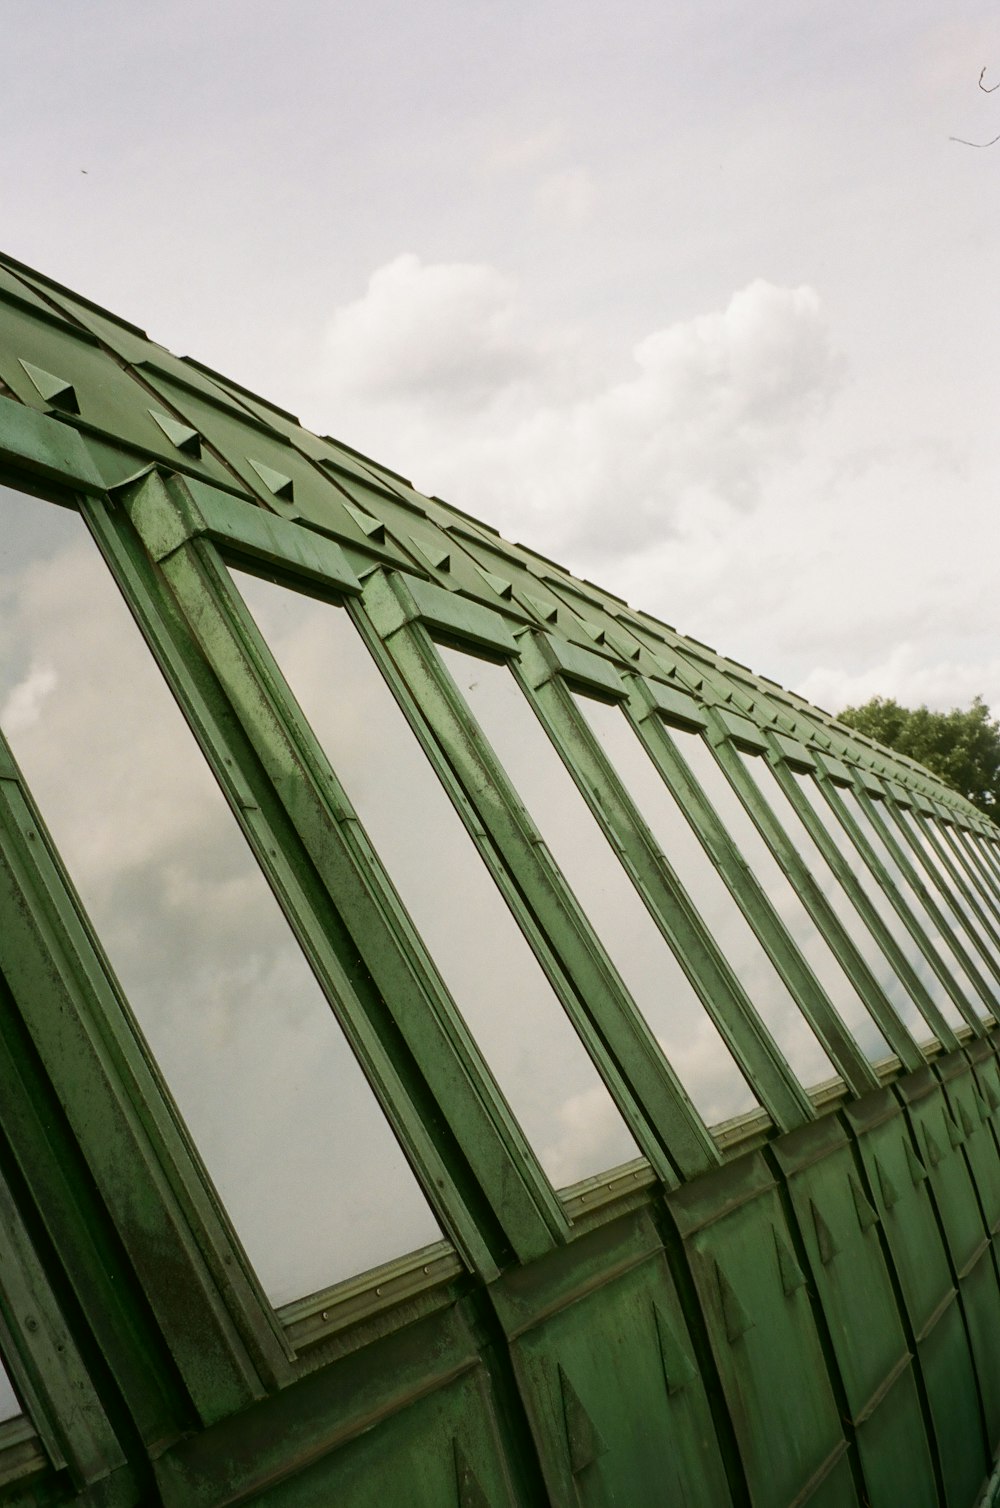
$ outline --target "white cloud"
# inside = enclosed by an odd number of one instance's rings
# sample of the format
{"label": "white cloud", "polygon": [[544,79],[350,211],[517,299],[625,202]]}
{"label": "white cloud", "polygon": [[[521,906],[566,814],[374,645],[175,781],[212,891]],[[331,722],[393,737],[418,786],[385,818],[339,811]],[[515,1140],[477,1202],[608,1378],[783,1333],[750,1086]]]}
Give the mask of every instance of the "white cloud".
{"label": "white cloud", "polygon": [[0,725],[6,728],[12,736],[33,726],[41,716],[44,703],[56,687],[58,678],[55,670],[50,664],[33,665],[25,679],[12,688],[0,711]]}
{"label": "white cloud", "polygon": [[759,279],[733,295],[725,309],[658,328],[635,344],[626,376],[603,376],[566,332],[543,330],[521,335],[515,286],[490,265],[422,265],[415,256],[402,256],[374,273],[365,296],[335,313],[329,339],[339,391],[365,400],[368,421],[391,405],[393,427],[409,474],[417,470],[428,486],[550,554],[599,549],[606,555],[627,555],[676,534],[692,516],[756,507],[764,478],[775,461],[798,450],[806,420],[829,400],[842,376],[818,295],[810,287],[782,288]]}
{"label": "white cloud", "polygon": [[423,264],[417,256],[406,252],[372,273],[365,295],[335,312],[327,337],[328,374],[334,389],[418,406],[480,403],[533,370],[537,358],[531,347],[513,334],[515,284],[492,266],[467,263]]}
{"label": "white cloud", "polygon": [[[365,296],[348,307],[352,337],[365,345],[362,383],[352,383],[349,363],[341,361],[339,432],[458,505],[703,640],[832,708],[877,692],[946,707],[980,693],[1000,707],[1000,682],[991,636],[993,593],[981,546],[993,529],[993,459],[989,448],[935,424],[935,411],[916,413],[902,387],[875,396],[837,350],[818,291],[755,279],[713,311],[657,326],[616,359],[598,356],[597,339],[531,319],[516,285],[490,264],[425,265],[408,256],[375,273]],[[433,336],[426,352],[408,350],[429,325]],[[334,332],[345,330],[343,310],[334,319]]]}

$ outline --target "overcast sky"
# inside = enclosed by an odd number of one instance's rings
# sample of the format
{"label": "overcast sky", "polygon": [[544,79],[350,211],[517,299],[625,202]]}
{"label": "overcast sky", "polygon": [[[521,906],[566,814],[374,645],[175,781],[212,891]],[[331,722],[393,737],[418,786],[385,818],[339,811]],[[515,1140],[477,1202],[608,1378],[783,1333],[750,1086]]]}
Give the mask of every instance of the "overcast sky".
{"label": "overcast sky", "polygon": [[976,152],[948,136],[985,140],[1000,132],[1000,97],[976,88],[1000,80],[1000,29],[986,1],[746,5],[577,0],[348,5],[91,1],[77,6],[6,0],[0,76],[5,117],[0,186],[3,249],[143,326],[176,353],[194,355],[467,510],[833,710],[877,692],[945,708],[981,692],[1000,713],[996,500],[1000,493],[997,260],[1000,243],[1000,147]]}

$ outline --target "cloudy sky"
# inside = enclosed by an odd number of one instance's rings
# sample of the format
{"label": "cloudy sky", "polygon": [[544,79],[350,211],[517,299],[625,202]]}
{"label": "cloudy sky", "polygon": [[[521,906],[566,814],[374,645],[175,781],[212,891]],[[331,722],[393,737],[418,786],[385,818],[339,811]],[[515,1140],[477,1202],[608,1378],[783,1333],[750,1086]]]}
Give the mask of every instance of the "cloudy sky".
{"label": "cloudy sky", "polygon": [[879,692],[947,708],[981,691],[1000,713],[996,588],[1000,323],[993,270],[1000,238],[1000,147],[978,152],[948,137],[984,141],[1000,132],[1000,98],[977,88],[1000,80],[1000,29],[986,1],[746,5],[577,0],[345,5],[94,1],[71,7],[7,0],[0,77],[5,105],[0,184],[4,250],[139,323],[177,353],[194,355],[498,527],[832,709]]}

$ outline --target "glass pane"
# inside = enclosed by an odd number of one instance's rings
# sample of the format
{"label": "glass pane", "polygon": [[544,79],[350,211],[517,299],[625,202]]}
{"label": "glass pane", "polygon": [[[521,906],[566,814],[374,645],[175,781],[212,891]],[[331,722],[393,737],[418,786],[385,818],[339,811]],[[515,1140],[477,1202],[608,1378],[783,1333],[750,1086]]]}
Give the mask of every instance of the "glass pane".
{"label": "glass pane", "polygon": [[619,1111],[388,686],[345,609],[239,573],[239,585],[264,636],[546,1173],[560,1187],[639,1155],[637,1147]]}
{"label": "glass pane", "polygon": [[[910,811],[900,807],[899,813],[905,825],[914,835],[926,859],[941,892],[938,903],[952,922],[957,935],[963,940],[972,957],[976,959],[976,944],[970,935],[970,931],[978,941],[979,948],[995,966],[1000,964],[1000,952],[956,885],[941,854],[932,839]],[[962,864],[949,855],[970,888],[976,888],[964,872]]]}
{"label": "glass pane", "polygon": [[270,890],[81,520],[72,512],[1,490],[2,562],[0,589],[0,721],[266,1293],[279,1305],[438,1238],[440,1230]]}
{"label": "glass pane", "polygon": [[927,1039],[927,1025],[887,958],[864,923],[802,822],[767,761],[761,758],[741,753],[741,760],[807,866],[811,875],[903,1022],[917,1041]]}
{"label": "glass pane", "polygon": [[944,833],[946,842],[961,856],[966,868],[974,877],[977,885],[993,911],[1000,905],[1000,880],[992,868],[974,834],[955,825],[936,823],[936,831]]}
{"label": "glass pane", "polygon": [[833,1075],[834,1070],[763,947],[621,708],[576,694],[576,700],[719,947],[727,959],[795,1072],[808,1084]]}
{"label": "glass pane", "polygon": [[886,928],[907,960],[946,1022],[955,1027],[964,1025],[964,1019],[939,980],[913,937],[889,900],[876,876],[868,867],[812,776],[801,772],[794,772],[798,785],[837,846]]}
{"label": "glass pane", "polygon": [[21,1405],[15,1393],[3,1363],[0,1360],[0,1423],[18,1416],[22,1411]]}
{"label": "glass pane", "polygon": [[620,863],[559,756],[509,670],[456,650],[442,649],[442,655],[548,847],[644,1017],[704,1120],[712,1124],[755,1107],[758,1102],[715,1026]]}
{"label": "glass pane", "polygon": [[897,889],[911,909],[920,925],[968,1000],[978,1012],[983,1009],[980,996],[952,950],[949,939],[943,936],[918,895],[893,857],[884,839],[880,823],[869,816],[856,793],[849,789],[843,789],[841,794],[848,809],[869,841]]}
{"label": "glass pane", "polygon": [[863,1052],[871,1060],[889,1055],[887,1042],[759,832],[704,738],[698,733],[672,729],[672,737],[718,815],[785,926]]}

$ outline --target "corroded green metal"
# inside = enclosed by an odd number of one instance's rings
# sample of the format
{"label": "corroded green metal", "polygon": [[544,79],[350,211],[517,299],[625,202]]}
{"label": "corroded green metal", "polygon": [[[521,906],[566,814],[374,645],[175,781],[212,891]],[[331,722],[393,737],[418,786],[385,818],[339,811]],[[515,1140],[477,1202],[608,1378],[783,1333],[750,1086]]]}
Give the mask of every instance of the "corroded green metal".
{"label": "corroded green metal", "polygon": [[[104,1505],[458,1508],[646,1508],[890,1508],[995,1502],[1000,1431],[1000,1072],[996,1026],[1000,897],[997,832],[925,771],[878,748],[799,699],[492,531],[381,467],[14,262],[0,260],[0,486],[79,511],[131,610],[437,1218],[446,1239],[275,1310],[242,1247],[145,1043],[0,724],[0,1357],[23,1411],[0,1426],[0,1503]],[[555,1190],[354,808],[234,584],[234,566],[343,606],[642,1155]],[[710,1127],[635,1001],[442,657],[443,645],[504,665],[559,756],[656,928],[756,1093],[761,1109]],[[832,1083],[800,1083],[765,1025],[753,983],[741,978],[573,700],[577,690],[619,707],[838,1073]],[[669,728],[693,730],[705,745],[895,1055],[869,1062],[673,739]],[[766,761],[867,932],[937,1040],[916,1040],[741,761],[741,748]],[[866,869],[889,899],[900,927],[889,927],[858,878]],[[882,827],[885,861],[859,826],[858,809]],[[950,909],[970,923],[967,939],[951,936]],[[920,911],[897,890],[891,870],[907,879]]]}

